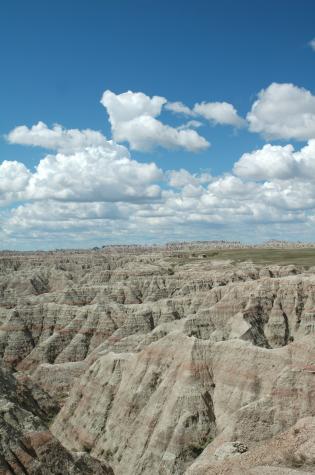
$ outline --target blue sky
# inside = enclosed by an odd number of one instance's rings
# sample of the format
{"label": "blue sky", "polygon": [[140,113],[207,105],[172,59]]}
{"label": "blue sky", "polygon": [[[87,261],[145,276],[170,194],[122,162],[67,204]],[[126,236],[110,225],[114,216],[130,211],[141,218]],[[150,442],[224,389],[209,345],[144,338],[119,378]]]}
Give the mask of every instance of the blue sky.
{"label": "blue sky", "polygon": [[[181,101],[192,110],[196,103],[230,103],[241,117],[245,118],[261,90],[266,90],[272,83],[288,84],[314,95],[315,52],[308,43],[315,37],[315,8],[313,0],[287,1],[205,1],[104,0],[53,2],[11,0],[2,2],[0,9],[1,84],[0,95],[0,163],[5,161],[22,163],[32,174],[41,160],[52,150],[46,147],[24,146],[17,140],[8,141],[5,136],[18,126],[24,125],[29,128],[41,121],[51,128],[56,122],[66,129],[93,129],[124,144],[137,164],[153,162],[161,171],[185,169],[193,175],[206,171],[219,179],[232,172],[233,166],[244,154],[259,150],[266,144],[283,147],[291,143],[297,151],[314,138],[311,132],[282,133],[286,126],[281,118],[281,131],[266,137],[265,123],[257,133],[246,126],[236,127],[195,115],[190,117],[172,113],[165,106],[156,119],[175,129],[192,118],[203,123],[195,131],[212,145],[197,151],[181,147],[165,147],[158,143],[148,147],[133,147],[128,139],[122,140],[111,129],[106,108],[100,102],[103,92],[108,89],[118,96],[126,91],[141,92],[149,97],[161,96],[170,103]],[[258,233],[265,237],[282,237],[284,226],[280,218],[272,217],[272,229],[268,235],[269,218],[255,219],[255,234],[251,229],[250,215],[239,226],[220,214],[217,200],[210,200],[211,216],[217,206],[216,220],[196,218],[187,236],[184,219],[191,220],[195,212],[192,206],[184,217],[174,222],[157,223],[157,210],[141,225],[144,231],[141,238],[123,218],[118,219],[126,225],[125,235],[117,231],[116,223],[102,222],[107,233],[100,229],[99,234],[86,231],[82,220],[72,228],[68,218],[62,218],[67,224],[60,233],[60,216],[52,221],[50,230],[37,220],[34,226],[18,223],[25,220],[25,206],[45,212],[52,203],[73,207],[85,201],[85,197],[63,198],[45,193],[39,197],[29,193],[8,197],[8,172],[3,169],[2,202],[0,218],[2,247],[27,248],[99,244],[103,242],[152,241],[187,238],[234,238],[240,235],[245,240],[255,240]],[[291,223],[292,238],[313,239],[313,226],[309,218],[312,198],[308,196],[306,206],[293,211],[292,206],[279,213]],[[163,177],[155,175],[151,181],[169,193],[181,193],[186,184],[173,188]],[[288,178],[253,174],[240,177],[247,185],[253,178],[258,185],[269,180],[288,180]],[[113,203],[119,207],[120,200],[89,197],[91,203]],[[287,196],[290,190],[304,188],[300,183],[291,182],[283,193]],[[126,213],[150,213],[139,205]],[[176,214],[176,208],[165,210],[165,196],[162,200],[165,215]],[[72,219],[82,219],[77,207]],[[210,182],[198,182],[197,186],[208,187]],[[297,173],[296,167],[290,178],[296,180]],[[312,113],[312,99],[306,113]],[[201,214],[208,217],[207,210],[203,208]],[[181,230],[174,234],[174,224]],[[144,207],[151,206],[147,197]],[[157,233],[161,224],[164,233]],[[17,208],[20,215],[13,215]],[[155,203],[161,199],[154,196]]]}

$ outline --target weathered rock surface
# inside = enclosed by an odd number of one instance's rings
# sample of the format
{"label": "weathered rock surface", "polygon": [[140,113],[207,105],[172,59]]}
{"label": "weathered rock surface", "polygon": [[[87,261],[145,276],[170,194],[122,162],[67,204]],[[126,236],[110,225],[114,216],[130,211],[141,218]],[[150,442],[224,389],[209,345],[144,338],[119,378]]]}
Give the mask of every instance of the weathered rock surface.
{"label": "weathered rock surface", "polygon": [[279,434],[247,451],[240,453],[229,451],[224,447],[228,444],[224,444],[214,452],[210,445],[204,452],[191,466],[186,473],[188,475],[205,475],[203,474],[219,475],[298,475],[296,474],[307,475],[314,473],[315,455],[315,417],[308,417],[299,420],[298,423],[288,430]]}
{"label": "weathered rock surface", "polygon": [[50,407],[49,398],[43,394],[39,394],[40,390],[35,391],[36,396],[40,395],[39,401],[34,398],[34,394],[27,383],[18,380],[7,370],[0,368],[0,475],[18,474],[57,475],[69,474],[78,475],[88,474],[107,475],[113,474],[112,470],[105,464],[94,459],[87,453],[71,453],[65,449],[49,430],[44,420],[48,421],[52,414],[45,411]]}
{"label": "weathered rock surface", "polygon": [[[21,421],[13,438],[21,448],[24,443],[24,432],[47,432],[51,438],[43,444],[49,468],[58,452],[67,473],[110,473],[109,464],[117,475],[232,473],[289,474],[315,472],[315,428],[312,416],[315,416],[315,272],[294,266],[268,266],[194,258],[184,259],[171,252],[153,250],[145,254],[93,252],[25,254],[7,255],[0,259],[0,357],[2,365],[15,373],[14,381],[28,391],[26,399],[16,401],[12,392],[8,414],[16,413]],[[26,467],[26,473],[60,473],[35,471],[37,463],[44,463],[35,446],[32,452],[35,462]],[[37,408],[25,406],[27,399],[36,403]],[[13,429],[6,423],[2,438]],[[284,455],[285,450],[296,455],[292,458]],[[85,472],[74,471],[85,465]],[[26,414],[32,414],[30,426]],[[47,421],[52,423],[48,432]]]}

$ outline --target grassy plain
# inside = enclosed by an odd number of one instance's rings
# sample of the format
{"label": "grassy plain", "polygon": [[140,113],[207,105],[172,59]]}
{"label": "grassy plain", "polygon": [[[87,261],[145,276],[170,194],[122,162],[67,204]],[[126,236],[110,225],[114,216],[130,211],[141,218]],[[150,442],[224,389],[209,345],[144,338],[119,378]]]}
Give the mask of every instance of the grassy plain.
{"label": "grassy plain", "polygon": [[291,249],[253,248],[245,249],[240,249],[208,250],[187,252],[184,251],[177,256],[179,261],[186,263],[201,259],[230,260],[237,262],[251,261],[256,264],[267,265],[287,265],[291,264],[304,266],[305,268],[315,266],[315,248]]}

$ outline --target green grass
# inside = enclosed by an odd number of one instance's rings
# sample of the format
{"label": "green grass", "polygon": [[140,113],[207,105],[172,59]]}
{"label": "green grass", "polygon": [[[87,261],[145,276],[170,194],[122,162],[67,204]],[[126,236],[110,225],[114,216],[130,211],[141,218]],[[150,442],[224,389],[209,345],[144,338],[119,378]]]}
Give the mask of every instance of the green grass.
{"label": "green grass", "polygon": [[315,248],[293,249],[258,249],[252,248],[254,249],[236,249],[201,251],[183,252],[180,256],[176,258],[177,262],[182,264],[201,260],[199,256],[205,256],[203,260],[206,261],[207,259],[214,260],[232,260],[236,262],[251,261],[256,264],[267,265],[277,264],[275,265],[288,265],[290,264],[299,265],[307,268],[315,265]]}

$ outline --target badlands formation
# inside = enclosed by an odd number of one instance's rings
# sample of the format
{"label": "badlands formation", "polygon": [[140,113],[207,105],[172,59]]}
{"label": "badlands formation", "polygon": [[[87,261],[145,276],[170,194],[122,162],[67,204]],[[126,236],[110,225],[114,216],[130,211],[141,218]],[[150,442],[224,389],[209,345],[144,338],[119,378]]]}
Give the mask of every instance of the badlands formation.
{"label": "badlands formation", "polygon": [[[294,475],[315,473],[315,267],[299,264],[299,250],[292,250],[295,262],[263,262],[270,251],[265,247],[263,255],[251,260],[251,252],[239,254],[234,250],[226,254],[197,245],[189,248],[107,248],[88,251],[61,251],[42,253],[0,252],[0,474],[153,475],[201,475],[205,474]],[[307,250],[314,260],[315,250]]]}

